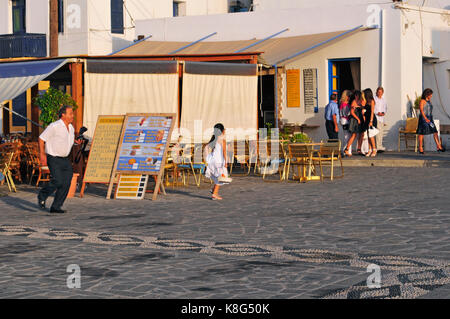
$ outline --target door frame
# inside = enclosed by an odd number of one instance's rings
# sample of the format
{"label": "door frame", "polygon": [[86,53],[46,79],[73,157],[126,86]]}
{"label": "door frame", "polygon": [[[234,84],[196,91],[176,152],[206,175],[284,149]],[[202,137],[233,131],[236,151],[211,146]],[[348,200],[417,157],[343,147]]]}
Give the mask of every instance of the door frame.
{"label": "door frame", "polygon": [[333,74],[333,64],[336,62],[344,62],[359,61],[360,63],[360,69],[361,67],[361,58],[359,57],[355,57],[351,58],[344,58],[332,59],[328,59],[328,93],[329,91],[328,97],[332,95],[335,91],[333,87],[333,79],[336,78],[337,80],[337,89],[338,93],[340,91],[339,84],[339,78],[338,73],[339,75],[339,70],[337,70],[337,74],[335,77]]}

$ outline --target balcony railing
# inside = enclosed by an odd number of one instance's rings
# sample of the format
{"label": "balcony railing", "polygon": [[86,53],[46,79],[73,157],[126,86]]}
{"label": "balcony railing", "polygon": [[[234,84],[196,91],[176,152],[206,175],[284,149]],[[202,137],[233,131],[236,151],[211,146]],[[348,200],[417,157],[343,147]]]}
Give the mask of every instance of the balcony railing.
{"label": "balcony railing", "polygon": [[12,34],[0,35],[0,58],[30,57],[46,57],[47,53],[46,34],[37,34],[27,33],[25,34]]}

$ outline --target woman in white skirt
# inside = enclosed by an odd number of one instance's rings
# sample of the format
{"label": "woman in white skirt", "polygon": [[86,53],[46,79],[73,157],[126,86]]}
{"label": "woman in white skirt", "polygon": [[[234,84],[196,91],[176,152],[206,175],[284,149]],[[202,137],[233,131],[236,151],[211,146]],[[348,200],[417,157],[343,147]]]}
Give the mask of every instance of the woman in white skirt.
{"label": "woman in white skirt", "polygon": [[211,178],[214,183],[214,187],[211,191],[212,195],[212,200],[222,200],[222,197],[219,196],[219,188],[223,185],[231,182],[233,180],[228,177],[228,172],[227,167],[226,156],[227,152],[226,147],[225,130],[224,126],[220,122],[214,126],[214,134],[205,149],[205,155],[207,166],[205,174],[206,178]]}

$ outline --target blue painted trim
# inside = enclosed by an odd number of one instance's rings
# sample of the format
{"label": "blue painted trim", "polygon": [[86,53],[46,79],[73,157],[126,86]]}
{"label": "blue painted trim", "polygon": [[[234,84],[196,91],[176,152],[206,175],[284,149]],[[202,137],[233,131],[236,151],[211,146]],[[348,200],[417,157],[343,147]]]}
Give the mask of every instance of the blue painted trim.
{"label": "blue painted trim", "polygon": [[31,76],[44,75],[50,73],[59,67],[62,66],[66,59],[57,59],[55,60],[24,62],[0,63],[0,78],[26,77]]}
{"label": "blue painted trim", "polygon": [[[332,74],[332,66],[334,62],[342,62],[359,61],[362,59],[360,58],[341,58],[337,59],[329,59],[328,62],[328,78],[329,88],[328,93],[329,91],[328,97],[331,96],[332,93],[334,93],[332,87],[333,89],[333,78],[334,78]],[[340,90],[339,76],[335,77],[338,79],[338,93]],[[339,69],[338,72],[339,74]]]}
{"label": "blue painted trim", "polygon": [[310,51],[318,47],[328,43],[339,38],[357,30],[363,27],[363,25],[360,25],[360,26],[344,32],[327,40],[321,42],[311,47],[294,54],[275,63],[275,65],[277,65],[284,62],[294,58],[300,55]]}
{"label": "blue painted trim", "polygon": [[239,53],[244,51],[263,42],[268,40],[274,37],[287,31],[289,31],[289,28],[287,28],[270,36],[256,42],[250,45],[236,51],[235,52],[235,53]]}
{"label": "blue painted trim", "polygon": [[109,54],[108,55],[108,56],[116,54],[119,52],[120,52],[124,50],[140,43],[147,40],[148,39],[152,37],[152,35],[149,35],[151,36],[145,37],[145,38],[135,42],[125,47],[113,52]]}
{"label": "blue painted trim", "polygon": [[169,55],[172,55],[176,53],[194,45],[204,40],[217,34],[217,32],[216,32],[209,34],[209,35],[202,38],[189,44],[178,49],[169,53]]}

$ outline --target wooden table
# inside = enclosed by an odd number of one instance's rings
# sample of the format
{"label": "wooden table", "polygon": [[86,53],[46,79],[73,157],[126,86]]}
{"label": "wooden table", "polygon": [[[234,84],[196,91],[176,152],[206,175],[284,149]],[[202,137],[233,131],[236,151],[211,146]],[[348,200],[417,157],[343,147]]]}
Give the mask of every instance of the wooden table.
{"label": "wooden table", "polygon": [[[312,174],[311,165],[309,165],[308,172],[308,176],[306,173],[306,168],[304,164],[302,166],[302,176],[297,178],[301,179],[300,180],[300,182],[304,182],[316,180],[321,180],[321,176],[313,175],[315,176],[310,175]],[[300,145],[305,145],[310,146],[312,147],[312,151],[310,159],[310,162],[313,155],[313,153],[318,151],[323,144],[324,143],[293,143],[291,144]],[[295,180],[295,175],[294,178]]]}

